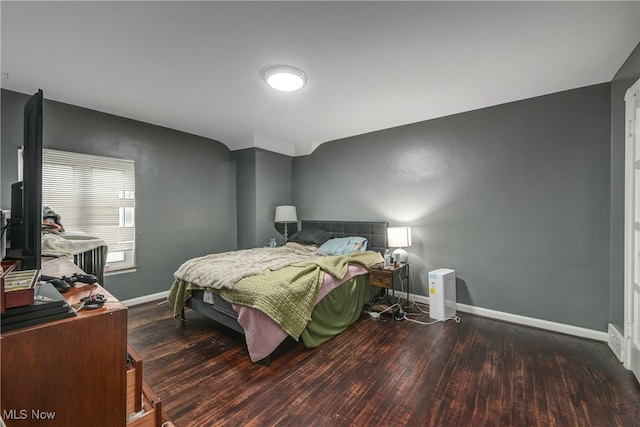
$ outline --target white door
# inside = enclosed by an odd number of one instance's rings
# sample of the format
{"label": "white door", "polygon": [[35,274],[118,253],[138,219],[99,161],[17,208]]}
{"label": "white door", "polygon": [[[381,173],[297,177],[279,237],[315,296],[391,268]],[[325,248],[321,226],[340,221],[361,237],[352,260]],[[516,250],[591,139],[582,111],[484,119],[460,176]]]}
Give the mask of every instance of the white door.
{"label": "white door", "polygon": [[636,377],[640,382],[640,79],[627,92],[625,97],[626,107],[626,116],[625,173],[625,270],[624,274],[625,286],[625,337],[627,352],[627,357],[624,358],[625,366],[633,371]]}

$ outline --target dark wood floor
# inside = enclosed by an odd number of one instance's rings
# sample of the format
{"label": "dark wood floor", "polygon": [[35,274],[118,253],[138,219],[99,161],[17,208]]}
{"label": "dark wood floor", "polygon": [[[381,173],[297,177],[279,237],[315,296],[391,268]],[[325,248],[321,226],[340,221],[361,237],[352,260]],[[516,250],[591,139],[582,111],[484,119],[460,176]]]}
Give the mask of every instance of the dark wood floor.
{"label": "dark wood floor", "polygon": [[294,342],[267,367],[250,363],[241,336],[187,309],[187,321],[184,325],[173,319],[168,304],[147,303],[129,309],[129,342],[143,356],[145,377],[162,400],[163,409],[179,427],[224,425],[237,426],[640,426],[640,388],[631,373],[623,368],[606,344],[496,321],[461,313],[462,321],[458,324],[452,321],[426,326],[405,321],[373,320],[364,315],[344,333],[315,349],[307,349]]}

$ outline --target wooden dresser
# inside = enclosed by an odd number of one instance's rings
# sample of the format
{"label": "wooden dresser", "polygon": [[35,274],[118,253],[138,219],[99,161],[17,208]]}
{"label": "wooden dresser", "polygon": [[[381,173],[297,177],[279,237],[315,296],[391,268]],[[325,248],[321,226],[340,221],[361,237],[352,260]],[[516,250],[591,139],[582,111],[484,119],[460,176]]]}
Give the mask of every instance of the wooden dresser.
{"label": "wooden dresser", "polygon": [[[80,283],[63,295],[71,306],[90,293],[103,295],[108,299],[103,307],[93,310],[81,310],[73,317],[0,333],[0,396],[1,416],[7,426],[81,426],[122,427],[161,426],[160,400],[142,378],[142,360],[127,344],[127,308],[99,284],[87,285]],[[43,259],[42,274],[60,277],[83,272],[71,262],[63,259]]]}

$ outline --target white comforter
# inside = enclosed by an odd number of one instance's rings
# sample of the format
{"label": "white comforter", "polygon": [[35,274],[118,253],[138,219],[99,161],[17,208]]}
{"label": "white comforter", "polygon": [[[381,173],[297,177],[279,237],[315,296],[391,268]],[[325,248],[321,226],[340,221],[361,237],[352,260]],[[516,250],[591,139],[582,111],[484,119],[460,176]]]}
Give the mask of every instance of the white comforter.
{"label": "white comforter", "polygon": [[[42,240],[41,251],[43,255],[50,255],[63,256],[72,259],[74,255],[82,253],[102,246],[107,247],[106,242],[100,238],[93,237],[81,232],[61,232],[57,233],[43,233]],[[108,251],[104,251],[105,257]]]}
{"label": "white comforter", "polygon": [[174,274],[175,279],[185,281],[199,286],[219,289],[224,288],[233,289],[234,285],[241,279],[248,276],[263,274],[266,269],[277,270],[299,262],[308,261],[324,255],[313,248],[307,249],[297,246],[285,246],[274,248],[257,248],[213,254],[191,259],[182,264]]}

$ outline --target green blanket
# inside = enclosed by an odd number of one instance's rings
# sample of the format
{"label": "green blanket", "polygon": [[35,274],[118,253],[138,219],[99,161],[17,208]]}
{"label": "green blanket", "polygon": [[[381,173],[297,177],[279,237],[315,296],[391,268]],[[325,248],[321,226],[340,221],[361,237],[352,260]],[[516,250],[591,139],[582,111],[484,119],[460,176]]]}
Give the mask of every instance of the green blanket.
{"label": "green blanket", "polygon": [[371,298],[371,290],[367,276],[362,275],[354,277],[330,292],[314,307],[311,318],[300,337],[306,348],[315,348],[345,330],[359,318],[362,312],[362,308]]}
{"label": "green blanket", "polygon": [[[266,270],[264,274],[246,277],[237,282],[233,290],[225,289],[212,289],[229,302],[259,309],[265,313],[281,326],[284,331],[297,340],[306,326],[311,316],[323,279],[323,271],[339,279],[343,278],[348,270],[348,265],[352,263],[359,264],[365,267],[382,262],[382,258],[378,252],[366,251],[346,255],[321,257],[314,260],[300,263],[274,271]],[[174,313],[178,313],[190,295],[189,289],[195,288],[184,282],[176,281],[170,292],[169,300],[174,307]]]}

